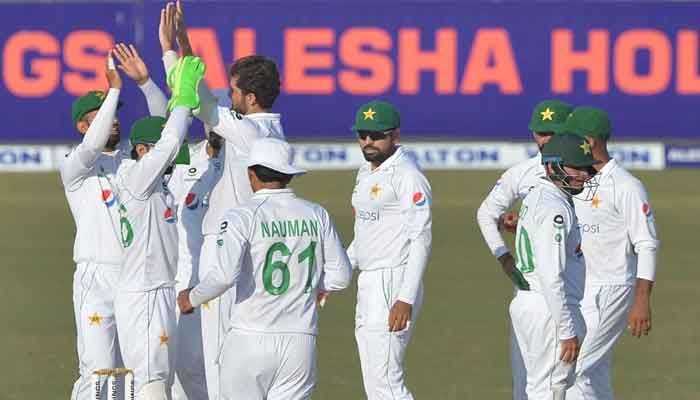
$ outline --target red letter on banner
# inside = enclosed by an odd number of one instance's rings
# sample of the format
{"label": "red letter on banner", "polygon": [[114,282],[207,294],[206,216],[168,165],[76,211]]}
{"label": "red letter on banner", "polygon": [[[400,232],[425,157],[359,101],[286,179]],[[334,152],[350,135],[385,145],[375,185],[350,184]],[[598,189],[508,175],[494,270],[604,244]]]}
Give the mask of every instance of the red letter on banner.
{"label": "red letter on banner", "polygon": [[573,89],[573,73],[577,70],[587,72],[587,88],[590,93],[597,94],[606,93],[609,89],[609,34],[607,30],[591,30],[588,34],[588,50],[582,51],[573,50],[573,32],[568,29],[557,29],[552,32],[552,53],[551,84],[553,93],[571,93]]}
{"label": "red letter on banner", "polygon": [[[63,54],[66,65],[74,71],[65,73],[63,79],[64,89],[69,93],[75,96],[80,96],[91,90],[107,88],[108,84],[105,74],[105,57],[107,53],[114,45],[112,36],[103,31],[90,30],[72,31],[64,40]],[[95,52],[88,52],[89,48]]]}
{"label": "red letter on banner", "polygon": [[436,31],[435,38],[435,51],[421,51],[420,46],[420,30],[413,28],[407,28],[399,30],[399,72],[398,91],[403,94],[417,94],[420,90],[420,75],[422,71],[435,71],[435,93],[440,94],[451,94],[456,92],[457,34],[456,30],[451,28],[442,28]]}
{"label": "red letter on banner", "polygon": [[252,28],[236,28],[233,33],[233,59],[234,61],[240,58],[256,54],[256,31]]}
{"label": "red letter on banner", "polygon": [[[341,62],[345,65],[353,68],[340,71],[338,77],[339,85],[345,92],[357,95],[376,95],[386,92],[392,85],[394,76],[392,59],[387,55],[372,50],[387,52],[392,49],[392,38],[386,31],[376,28],[351,28],[343,33],[339,41],[339,55]],[[361,74],[358,70],[369,71],[369,74]]]}
{"label": "red letter on banner", "polygon": [[700,67],[698,61],[698,54],[699,48],[697,31],[691,30],[680,30],[677,35],[676,74],[676,89],[679,94],[686,95],[695,95],[700,94]]}
{"label": "red letter on banner", "polygon": [[[58,40],[48,32],[40,31],[21,31],[14,34],[6,41],[3,53],[3,77],[5,85],[12,94],[19,97],[42,97],[50,95],[59,85],[61,69],[60,63],[55,57],[60,53],[60,46]],[[24,65],[26,54],[29,50],[37,52],[42,56],[53,56],[49,58],[41,58],[29,60],[30,75],[24,75]]]}
{"label": "red letter on banner", "polygon": [[[651,95],[661,93],[667,88],[671,78],[672,48],[669,40],[663,32],[650,29],[635,29],[623,32],[617,39],[614,48],[614,77],[616,84],[623,92],[634,95]],[[649,50],[649,73],[644,75],[637,74],[635,61],[636,53],[640,50]]]}
{"label": "red letter on banner", "polygon": [[331,69],[334,65],[334,56],[331,52],[307,51],[309,47],[329,47],[335,43],[334,30],[329,28],[287,28],[285,32],[285,63],[284,67],[285,73],[283,79],[286,92],[292,94],[332,94],[335,89],[334,77],[327,75],[308,75],[307,70],[312,69]]}
{"label": "red letter on banner", "polygon": [[461,94],[477,94],[482,92],[484,84],[495,84],[499,86],[502,93],[510,95],[520,94],[523,90],[517,66],[508,33],[505,29],[490,29],[484,28],[477,31],[468,59],[463,78],[461,88]]}
{"label": "red letter on banner", "polygon": [[229,88],[227,76],[222,58],[220,47],[216,33],[212,28],[188,28],[188,34],[192,48],[193,53],[201,58],[207,66],[205,77],[207,83],[211,89],[218,89]]}

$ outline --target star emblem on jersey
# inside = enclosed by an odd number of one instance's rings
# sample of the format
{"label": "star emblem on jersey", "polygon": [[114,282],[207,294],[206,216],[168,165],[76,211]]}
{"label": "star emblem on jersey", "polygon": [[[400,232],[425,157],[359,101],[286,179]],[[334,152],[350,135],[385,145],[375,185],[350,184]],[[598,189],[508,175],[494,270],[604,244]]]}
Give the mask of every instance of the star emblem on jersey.
{"label": "star emblem on jersey", "polygon": [[380,186],[378,184],[374,184],[371,189],[370,192],[370,196],[373,200],[378,198],[380,196],[381,190]]}
{"label": "star emblem on jersey", "polygon": [[539,113],[542,115],[542,121],[549,120],[549,121],[553,121],[553,120],[552,116],[556,113],[553,111],[549,109],[551,108],[548,107],[543,111]]}
{"label": "star emblem on jersey", "polygon": [[596,194],[591,201],[591,204],[593,208],[599,208],[600,202],[601,204],[601,200]]}
{"label": "star emblem on jersey", "polygon": [[89,322],[90,320],[90,325],[100,325],[101,321],[104,318],[100,316],[99,316],[97,312],[95,312],[92,316],[88,316]]}
{"label": "star emblem on jersey", "polygon": [[579,146],[582,150],[584,155],[592,153],[591,152],[591,146],[588,142],[584,142],[581,146]]}
{"label": "star emblem on jersey", "polygon": [[167,336],[165,332],[163,334],[159,336],[160,345],[168,345],[169,341],[169,336]]}
{"label": "star emblem on jersey", "polygon": [[204,302],[206,303],[202,303],[201,307],[203,308],[201,309],[207,309],[207,311],[210,307],[209,302]]}
{"label": "star emblem on jersey", "polygon": [[95,93],[95,97],[96,95],[100,100],[104,100],[105,96],[106,96],[104,92],[100,91],[96,91]]}
{"label": "star emblem on jersey", "polygon": [[374,116],[376,113],[376,111],[372,110],[371,106],[368,110],[363,112],[364,116],[364,120],[374,120]]}

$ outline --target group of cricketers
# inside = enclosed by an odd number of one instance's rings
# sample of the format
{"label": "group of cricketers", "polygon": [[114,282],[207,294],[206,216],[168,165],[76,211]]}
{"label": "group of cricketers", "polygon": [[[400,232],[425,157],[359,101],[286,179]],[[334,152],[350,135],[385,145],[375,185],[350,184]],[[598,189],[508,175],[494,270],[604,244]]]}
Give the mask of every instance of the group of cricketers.
{"label": "group of cricketers", "polygon": [[[281,88],[276,63],[263,56],[239,58],[229,70],[231,108],[221,107],[203,79],[207,66],[191,52],[181,5],[168,3],[161,11],[159,33],[170,98],[151,80],[148,69],[133,46],[118,44],[109,52],[105,64],[109,90],[90,92],[74,101],[71,117],[83,141],[65,157],[59,172],[76,226],[74,300],[80,377],[73,386],[72,399],[91,399],[107,379],[92,381],[94,371],[124,367],[133,371],[137,399],[310,399],[316,382],[316,339],[319,311],[331,292],[349,287],[353,269],[359,269],[356,322],[356,336],[367,397],[371,399],[413,399],[404,382],[402,363],[422,299],[422,279],[431,250],[431,190],[427,179],[400,146],[400,115],[391,104],[375,100],[359,108],[353,128],[368,164],[360,169],[351,199],[356,217],[354,241],[345,249],[328,212],[319,204],[297,197],[288,183],[305,171],[293,165],[291,148],[285,140],[280,115],[270,112]],[[137,83],[145,97],[149,113],[131,126],[128,141],[120,141],[119,97],[122,86],[121,73]],[[185,140],[193,118],[203,121],[207,140],[189,145]]]}
{"label": "group of cricketers", "polygon": [[[538,104],[532,112],[529,128],[540,150],[536,156],[513,166],[504,173],[478,209],[477,220],[487,245],[515,286],[515,293],[509,308],[511,323],[511,362],[514,400],[565,399],[587,400],[614,399],[611,380],[612,349],[627,326],[633,336],[647,335],[651,329],[650,297],[656,269],[656,253],[658,245],[654,216],[643,184],[609,156],[608,144],[611,134],[611,124],[606,111],[593,107],[574,107],[561,101],[547,100]],[[510,252],[501,234],[502,230],[515,233],[515,256]],[[517,201],[521,201],[519,213],[508,212]]]}
{"label": "group of cricketers", "polygon": [[[76,227],[73,294],[80,376],[73,386],[72,400],[92,398],[93,371],[122,367],[133,370],[137,400],[197,399],[291,400],[311,398],[316,381],[316,341],[318,313],[331,292],[346,289],[358,268],[355,332],[366,396],[369,400],[414,399],[403,378],[403,360],[423,299],[422,280],[431,252],[432,196],[429,182],[400,144],[400,113],[389,103],[374,100],[358,108],[352,128],[367,162],[359,169],[351,199],[355,221],[353,241],[344,249],[329,213],[319,204],[297,197],[288,183],[306,172],[293,164],[290,145],[285,141],[280,115],[270,112],[281,89],[276,63],[262,55],[239,58],[228,71],[231,108],[221,107],[203,79],[207,67],[191,51],[181,4],[168,3],[161,11],[159,35],[170,98],[153,82],[135,47],[118,44],[108,54],[105,67],[109,90],[90,92],[74,101],[71,117],[83,141],[66,156],[59,170]],[[649,298],[655,270],[656,236],[653,217],[643,185],[608,156],[610,124],[604,110],[587,107],[572,108],[561,101],[544,101],[534,109],[530,127],[541,153],[505,172],[481,206],[477,218],[485,240],[517,288],[511,304],[513,399],[612,399],[610,371],[612,348],[627,324],[637,337],[651,328]],[[132,124],[128,141],[120,141],[121,73],[134,80],[145,96],[149,114]],[[194,117],[204,123],[206,140],[188,145],[185,139]],[[516,231],[515,258],[506,246],[501,231]],[[517,215],[508,211],[520,199],[523,205]]]}

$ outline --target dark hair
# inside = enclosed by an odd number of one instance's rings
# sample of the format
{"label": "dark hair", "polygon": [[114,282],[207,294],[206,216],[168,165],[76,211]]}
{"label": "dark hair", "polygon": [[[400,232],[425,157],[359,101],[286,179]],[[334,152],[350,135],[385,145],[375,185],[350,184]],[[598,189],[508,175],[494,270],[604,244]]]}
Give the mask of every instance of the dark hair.
{"label": "dark hair", "polygon": [[136,160],[138,160],[138,154],[136,150],[136,146],[134,145],[132,148],[130,153],[131,159]]}
{"label": "dark hair", "polygon": [[238,76],[237,86],[240,88],[244,95],[250,93],[255,94],[258,104],[264,109],[270,109],[280,92],[280,82],[279,73],[276,64],[269,58],[262,56],[255,55],[251,56],[243,57],[234,62],[230,69],[230,77]]}
{"label": "dark hair", "polygon": [[261,165],[255,165],[250,167],[253,171],[259,180],[266,183],[273,182],[280,182],[285,187],[292,179],[293,175],[285,174],[271,169]]}

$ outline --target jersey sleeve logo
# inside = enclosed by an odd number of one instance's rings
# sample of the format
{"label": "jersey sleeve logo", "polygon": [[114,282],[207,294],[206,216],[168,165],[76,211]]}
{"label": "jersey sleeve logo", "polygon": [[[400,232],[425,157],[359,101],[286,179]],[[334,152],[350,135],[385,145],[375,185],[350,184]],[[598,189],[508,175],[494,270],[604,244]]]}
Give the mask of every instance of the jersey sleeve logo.
{"label": "jersey sleeve logo", "polygon": [[422,206],[426,204],[427,200],[426,196],[421,192],[415,192],[413,196],[413,203],[417,206]]}
{"label": "jersey sleeve logo", "polygon": [[646,217],[651,217],[652,215],[651,209],[648,203],[644,202],[642,205],[642,211]]}
{"label": "jersey sleeve logo", "polygon": [[112,207],[116,202],[116,197],[113,192],[113,191],[106,189],[102,191],[102,199],[106,206],[108,207]]}
{"label": "jersey sleeve logo", "polygon": [[199,200],[197,197],[196,193],[194,193],[190,192],[186,197],[185,202],[186,207],[191,210],[195,210],[198,206],[199,202]]}
{"label": "jersey sleeve logo", "polygon": [[174,223],[176,222],[176,218],[174,214],[173,213],[171,208],[167,208],[164,214],[165,221],[170,224]]}

